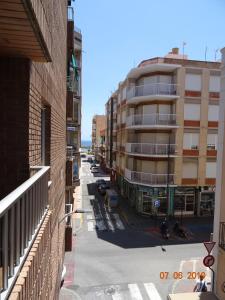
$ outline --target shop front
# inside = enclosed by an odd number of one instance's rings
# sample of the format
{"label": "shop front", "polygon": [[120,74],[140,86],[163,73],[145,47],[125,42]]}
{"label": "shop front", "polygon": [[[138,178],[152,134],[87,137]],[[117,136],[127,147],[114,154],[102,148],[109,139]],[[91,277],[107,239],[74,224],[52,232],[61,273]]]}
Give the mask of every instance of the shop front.
{"label": "shop front", "polygon": [[194,187],[176,187],[175,190],[174,201],[174,205],[173,209],[174,213],[174,216],[180,216],[184,215],[185,216],[191,216],[195,214],[196,214],[196,193],[199,190]]}

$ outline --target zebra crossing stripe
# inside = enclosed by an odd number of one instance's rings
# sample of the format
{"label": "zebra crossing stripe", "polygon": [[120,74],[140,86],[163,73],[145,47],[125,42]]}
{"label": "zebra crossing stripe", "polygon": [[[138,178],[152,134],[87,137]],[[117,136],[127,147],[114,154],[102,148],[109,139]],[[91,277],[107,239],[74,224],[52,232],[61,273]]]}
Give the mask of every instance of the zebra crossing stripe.
{"label": "zebra crossing stripe", "polygon": [[93,222],[88,222],[88,231],[93,231],[94,230],[94,226]]}
{"label": "zebra crossing stripe", "polygon": [[143,299],[137,284],[128,284],[129,292],[130,290],[131,298],[129,299],[134,300],[141,300]]}
{"label": "zebra crossing stripe", "polygon": [[93,219],[93,216],[91,215],[87,215],[87,220],[89,220]]}
{"label": "zebra crossing stripe", "polygon": [[113,215],[115,219],[117,228],[121,230],[124,230],[125,228],[121,220],[120,219],[118,214],[113,214]]}
{"label": "zebra crossing stripe", "polygon": [[117,292],[116,293],[112,295],[112,299],[115,300],[123,300],[123,298],[121,294]]}
{"label": "zebra crossing stripe", "polygon": [[144,286],[146,291],[148,295],[151,300],[162,300],[158,292],[153,283],[144,283]]}

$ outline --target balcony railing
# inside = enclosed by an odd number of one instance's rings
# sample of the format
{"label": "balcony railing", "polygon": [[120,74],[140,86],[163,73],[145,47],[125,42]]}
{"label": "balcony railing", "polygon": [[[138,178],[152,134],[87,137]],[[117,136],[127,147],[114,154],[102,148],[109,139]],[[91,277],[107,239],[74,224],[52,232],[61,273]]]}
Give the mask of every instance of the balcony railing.
{"label": "balcony railing", "polygon": [[3,199],[0,202],[0,227],[1,231],[0,238],[1,255],[0,260],[0,299],[7,299],[9,293],[23,265],[27,255],[33,243],[44,218],[47,212],[48,198],[48,177],[49,167],[33,167],[31,171],[32,176],[25,182]]}
{"label": "balcony railing", "polygon": [[220,225],[220,232],[219,239],[219,243],[220,249],[221,247],[224,251],[225,249],[225,222],[221,222]]}
{"label": "balcony railing", "polygon": [[137,86],[132,86],[127,88],[127,99],[129,99],[135,97],[150,96],[157,95],[161,95],[170,96],[177,95],[177,85],[175,84],[158,83],[154,83],[152,84],[148,84]]}
{"label": "balcony railing", "polygon": [[132,182],[133,182],[150,185],[169,184],[173,184],[174,182],[174,174],[155,174],[142,172],[132,171],[128,169],[125,169],[125,177]]}
{"label": "balcony railing", "polygon": [[71,158],[75,156],[77,153],[78,152],[76,148],[72,147],[67,147],[66,152],[67,154],[67,158]]}
{"label": "balcony railing", "polygon": [[142,143],[127,143],[126,146],[126,152],[131,153],[137,154],[152,155],[173,155],[175,154],[176,146],[175,144],[160,144]]}
{"label": "balcony railing", "polygon": [[70,91],[74,93],[77,91],[77,83],[75,77],[76,76],[72,73],[68,76],[67,77],[67,90]]}
{"label": "balcony railing", "polygon": [[163,126],[176,126],[176,114],[160,114],[156,113],[154,114],[145,114],[131,115],[127,117],[126,123],[127,127],[134,126],[154,126],[158,125]]}

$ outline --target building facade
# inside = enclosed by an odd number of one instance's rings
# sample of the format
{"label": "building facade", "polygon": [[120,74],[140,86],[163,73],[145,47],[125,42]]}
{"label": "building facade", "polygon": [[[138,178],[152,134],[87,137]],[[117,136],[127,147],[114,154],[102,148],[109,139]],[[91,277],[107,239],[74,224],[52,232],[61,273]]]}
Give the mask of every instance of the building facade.
{"label": "building facade", "polygon": [[66,81],[67,29],[67,1],[55,0],[35,1],[31,0],[21,1],[15,1],[1,2],[1,18],[0,31],[1,35],[0,44],[0,95],[1,101],[0,120],[1,160],[0,179],[0,295],[1,300],[8,299],[58,299],[64,255],[64,240],[65,224],[58,221],[63,218],[65,211],[66,137]]}
{"label": "building facade", "polygon": [[225,201],[224,197],[225,191],[225,171],[224,173],[225,155],[224,151],[225,149],[224,145],[225,139],[225,122],[224,124],[225,116],[225,49],[223,47],[222,52],[221,86],[220,106],[219,123],[219,135],[218,139],[219,141],[218,145],[217,166],[216,198],[215,212],[214,221],[214,228],[213,239],[216,243],[214,253],[213,253],[216,258],[215,267],[215,292],[220,300],[225,300],[225,267],[224,269],[225,261]]}
{"label": "building facade", "polygon": [[99,151],[100,151],[101,143],[101,136],[100,132],[104,129],[105,129],[106,125],[105,126],[106,116],[104,115],[94,115],[93,119],[92,120],[92,150],[94,153],[96,159],[97,159]]}
{"label": "building facade", "polygon": [[71,6],[68,15],[69,16],[67,32],[67,108],[66,112],[67,122],[66,132],[67,146],[66,178],[66,203],[73,203],[73,194],[75,186],[79,185],[80,154],[81,140],[81,115],[82,93],[81,81],[82,71],[82,37],[80,29],[74,26],[74,14],[73,9]]}
{"label": "building facade", "polygon": [[[111,179],[117,181],[122,193],[136,210],[141,213],[153,215],[212,215],[214,208],[214,197],[216,174],[216,164],[219,102],[220,96],[220,63],[216,62],[188,60],[187,56],[179,55],[178,48],[174,48],[168,55],[142,61],[137,68],[131,70],[124,81],[120,83],[118,89],[112,96],[106,104],[107,118],[107,132],[106,139],[108,152],[107,163],[111,169]],[[115,106],[110,102],[115,101]]]}

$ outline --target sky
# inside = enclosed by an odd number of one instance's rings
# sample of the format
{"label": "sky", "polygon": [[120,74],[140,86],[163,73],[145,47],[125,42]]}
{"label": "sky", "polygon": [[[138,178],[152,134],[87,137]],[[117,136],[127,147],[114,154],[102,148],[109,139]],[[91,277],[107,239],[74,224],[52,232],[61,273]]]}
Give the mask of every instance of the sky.
{"label": "sky", "polygon": [[[136,66],[143,60],[158,56],[164,56],[174,47],[179,47],[182,54],[182,42],[186,43],[184,51],[190,59],[205,60],[205,51],[207,60],[215,61],[215,50],[225,47],[225,0],[219,0],[116,0],[74,0],[73,5],[75,12],[75,25],[81,29],[83,46],[82,65],[82,140],[91,140],[91,130],[92,118],[94,114],[105,114],[105,104],[111,95],[117,88],[120,81],[124,80],[130,69]],[[221,58],[218,50],[217,59]]]}

